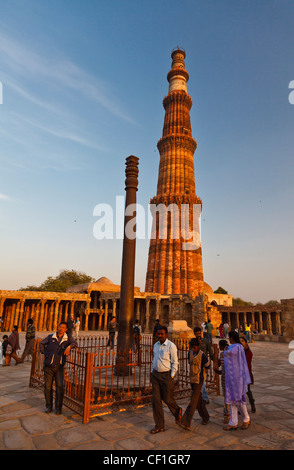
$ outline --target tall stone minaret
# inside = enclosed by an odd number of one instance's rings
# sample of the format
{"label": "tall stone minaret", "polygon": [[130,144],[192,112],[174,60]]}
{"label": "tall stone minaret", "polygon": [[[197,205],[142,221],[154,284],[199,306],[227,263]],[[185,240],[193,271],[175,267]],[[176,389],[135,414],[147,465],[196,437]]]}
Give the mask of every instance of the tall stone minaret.
{"label": "tall stone minaret", "polygon": [[157,190],[157,194],[151,201],[151,210],[153,217],[153,223],[149,251],[145,291],[166,294],[189,294],[195,296],[204,291],[202,260],[202,253],[200,243],[200,235],[198,223],[202,205],[201,199],[196,196],[193,157],[197,145],[192,136],[190,117],[190,111],[192,104],[192,99],[187,93],[187,83],[189,75],[185,68],[185,52],[179,47],[172,52],[172,67],[167,76],[169,84],[168,94],[163,100],[165,115],[162,137],[157,144],[160,156]]}

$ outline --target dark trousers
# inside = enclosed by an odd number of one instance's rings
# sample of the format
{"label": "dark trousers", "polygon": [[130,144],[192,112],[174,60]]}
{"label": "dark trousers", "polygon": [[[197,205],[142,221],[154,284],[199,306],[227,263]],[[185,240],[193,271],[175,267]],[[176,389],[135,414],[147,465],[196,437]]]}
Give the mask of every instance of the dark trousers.
{"label": "dark trousers", "polygon": [[195,411],[197,410],[200,416],[204,422],[208,422],[209,418],[209,414],[205,405],[205,403],[202,397],[201,391],[203,383],[191,383],[192,391],[192,395],[188,406],[182,418],[181,423],[186,426],[190,427]]}
{"label": "dark trousers", "polygon": [[23,362],[28,355],[34,356],[33,355],[35,341],[35,339],[33,339],[26,341],[26,343],[25,348],[21,357],[21,359]]}
{"label": "dark trousers", "polygon": [[107,346],[111,346],[111,348],[112,350],[114,346],[115,332],[109,332],[109,337],[108,341]]}
{"label": "dark trousers", "polygon": [[153,414],[155,425],[160,428],[164,428],[164,414],[162,405],[162,401],[165,402],[171,412],[176,419],[179,414],[181,408],[177,404],[174,398],[174,379],[171,379],[170,372],[164,372],[160,373],[156,371],[152,371],[152,400]]}
{"label": "dark trousers", "polygon": [[251,392],[250,385],[248,385],[248,391],[246,392],[249,400],[250,405],[254,405],[255,401],[253,397],[252,390]]}
{"label": "dark trousers", "polygon": [[56,366],[54,367],[44,367],[44,378],[45,382],[44,391],[46,407],[52,409],[53,405],[53,382],[55,379],[55,407],[56,411],[61,411],[62,407],[64,391],[63,379],[64,377],[64,366]]}

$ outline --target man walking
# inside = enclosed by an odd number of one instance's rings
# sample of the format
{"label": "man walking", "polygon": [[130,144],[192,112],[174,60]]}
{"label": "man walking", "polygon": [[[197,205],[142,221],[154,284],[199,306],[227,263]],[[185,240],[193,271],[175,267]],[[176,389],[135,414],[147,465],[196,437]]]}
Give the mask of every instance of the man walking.
{"label": "man walking", "polygon": [[186,430],[190,430],[192,419],[194,414],[197,409],[202,420],[201,424],[206,425],[209,420],[209,414],[207,410],[202,396],[201,391],[205,376],[205,369],[209,368],[210,362],[209,358],[200,350],[200,341],[196,337],[191,339],[188,361],[190,365],[190,379],[192,391],[190,402],[182,418],[180,425]]}
{"label": "man walking", "polygon": [[178,362],[177,349],[174,343],[167,339],[168,333],[166,326],[162,326],[158,333],[159,340],[154,344],[153,353],[154,355],[151,368],[152,392],[152,403],[155,426],[150,432],[153,434],[165,431],[164,422],[164,414],[162,405],[162,401],[164,401],[175,418],[176,423],[181,422],[182,410],[177,404],[174,398],[174,378],[178,368]]}
{"label": "man walking", "polygon": [[[200,348],[203,353],[213,362],[214,361],[215,357],[210,341],[206,338],[201,336],[201,328],[199,327],[195,327],[194,330],[195,337],[200,341]],[[204,400],[205,404],[209,404],[209,398],[205,383],[205,380],[203,383],[201,392]]]}
{"label": "man walking", "polygon": [[15,361],[15,365],[21,363],[21,359],[17,354],[17,352],[20,348],[18,326],[14,324],[12,332],[9,337],[8,340],[5,357],[5,366],[10,366],[11,359],[12,357]]}
{"label": "man walking", "polygon": [[21,362],[24,362],[26,357],[29,355],[33,356],[34,347],[35,341],[35,328],[34,324],[33,319],[29,318],[27,322],[26,341],[25,348],[21,357]]}
{"label": "man walking", "polygon": [[45,383],[44,392],[46,404],[46,408],[45,412],[48,413],[52,412],[53,404],[53,381],[55,380],[56,389],[55,404],[55,411],[59,416],[62,412],[62,408],[64,391],[64,386],[63,382],[64,376],[64,366],[71,349],[78,346],[73,337],[67,334],[67,322],[61,322],[56,333],[49,335],[39,343],[40,352],[44,354],[45,358],[44,367],[44,377]]}
{"label": "man walking", "polygon": [[209,341],[211,345],[212,343],[212,332],[214,328],[209,318],[208,321],[208,322],[206,326],[207,334],[207,338]]}

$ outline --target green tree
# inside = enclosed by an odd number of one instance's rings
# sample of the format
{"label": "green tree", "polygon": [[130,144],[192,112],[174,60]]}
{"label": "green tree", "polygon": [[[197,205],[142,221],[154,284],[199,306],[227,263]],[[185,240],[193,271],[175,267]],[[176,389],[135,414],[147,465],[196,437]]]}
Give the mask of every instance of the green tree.
{"label": "green tree", "polygon": [[245,301],[242,299],[238,297],[239,298],[233,298],[233,306],[252,306],[255,305],[251,302]]}
{"label": "green tree", "polygon": [[67,288],[78,284],[82,284],[91,282],[95,279],[82,272],[77,271],[73,270],[61,270],[59,275],[55,277],[50,276],[39,286],[27,286],[26,288],[22,288],[19,290],[30,291],[36,291],[59,292],[65,292]]}
{"label": "green tree", "polygon": [[224,288],[220,287],[218,287],[218,289],[214,291],[214,293],[219,294],[228,294],[228,290],[227,292]]}
{"label": "green tree", "polygon": [[276,300],[270,300],[263,305],[268,306],[272,307],[270,306],[276,306],[280,305],[280,302]]}

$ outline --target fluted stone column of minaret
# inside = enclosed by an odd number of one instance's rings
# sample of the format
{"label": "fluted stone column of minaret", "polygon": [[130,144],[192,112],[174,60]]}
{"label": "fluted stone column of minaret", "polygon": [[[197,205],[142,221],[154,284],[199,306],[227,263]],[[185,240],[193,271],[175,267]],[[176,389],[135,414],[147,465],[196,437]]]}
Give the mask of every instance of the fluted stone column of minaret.
{"label": "fluted stone column of minaret", "polygon": [[[204,286],[203,279],[202,256],[198,220],[201,212],[202,202],[196,195],[193,156],[197,145],[192,136],[190,117],[190,111],[192,104],[192,99],[187,93],[187,83],[189,75],[185,68],[185,53],[182,49],[178,48],[172,52],[172,67],[167,76],[169,84],[169,91],[163,102],[165,116],[162,136],[157,145],[160,155],[160,159],[157,189],[157,194],[151,201],[151,210],[153,214],[153,225],[149,251],[145,291],[150,292],[158,292],[162,294],[183,294],[188,293],[194,296],[203,292]],[[164,208],[166,213],[164,218]]]}

